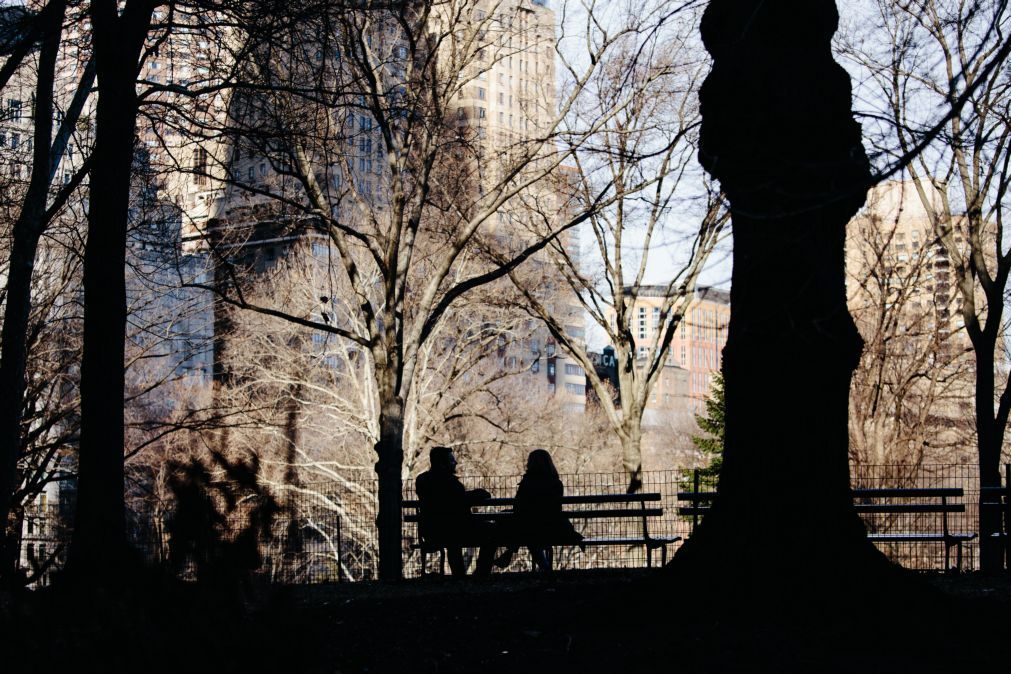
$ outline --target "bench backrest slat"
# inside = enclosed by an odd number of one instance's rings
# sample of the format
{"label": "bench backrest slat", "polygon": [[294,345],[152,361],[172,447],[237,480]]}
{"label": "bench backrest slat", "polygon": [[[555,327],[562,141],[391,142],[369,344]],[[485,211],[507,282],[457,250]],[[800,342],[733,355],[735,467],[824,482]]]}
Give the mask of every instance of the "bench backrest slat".
{"label": "bench backrest slat", "polygon": [[[661,500],[661,494],[654,492],[632,494],[600,494],[563,496],[562,505],[621,503],[656,502]],[[474,507],[499,507],[510,506],[514,505],[514,498],[493,498],[479,503]],[[416,498],[402,501],[402,508],[407,509],[417,509],[421,504]]]}
{"label": "bench backrest slat", "polygon": [[965,512],[965,504],[873,504],[859,503],[854,506],[857,511],[865,513],[954,513]]}
{"label": "bench backrest slat", "polygon": [[[964,491],[960,488],[862,488],[850,490],[854,499],[879,498],[960,498],[964,496]],[[709,491],[707,492],[677,492],[678,501],[709,501],[715,498],[716,492]]]}
{"label": "bench backrest slat", "polygon": [[[600,509],[578,510],[563,510],[564,515],[571,519],[637,518],[646,517],[658,517],[663,515],[663,510],[659,508],[635,509]],[[500,511],[498,512],[482,512],[474,513],[473,517],[483,520],[502,520],[511,518],[514,514],[509,511]],[[405,522],[417,522],[421,519],[419,514],[406,514],[403,518]]]}
{"label": "bench backrest slat", "polygon": [[960,498],[964,496],[964,491],[960,488],[861,488],[850,490],[853,498],[939,498],[943,497],[952,498]]}

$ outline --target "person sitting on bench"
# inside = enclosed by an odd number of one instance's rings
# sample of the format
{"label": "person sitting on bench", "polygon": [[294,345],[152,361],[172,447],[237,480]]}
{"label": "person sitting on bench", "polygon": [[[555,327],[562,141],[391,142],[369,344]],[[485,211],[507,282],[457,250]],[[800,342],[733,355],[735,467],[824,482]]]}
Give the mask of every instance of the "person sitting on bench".
{"label": "person sitting on bench", "polygon": [[416,491],[420,506],[420,530],[424,541],[445,547],[453,576],[465,576],[467,571],[462,554],[462,546],[478,546],[480,550],[474,575],[488,575],[494,562],[496,547],[494,542],[495,527],[474,517],[471,511],[472,507],[490,498],[490,493],[484,489],[466,490],[455,474],[457,462],[450,447],[435,446],[429,452],[431,468],[416,479]]}
{"label": "person sitting on bench", "polygon": [[526,471],[518,487],[514,500],[514,515],[509,536],[512,543],[507,551],[496,560],[496,565],[502,567],[508,564],[513,553],[522,545],[527,546],[536,567],[545,572],[551,572],[551,561],[549,553],[553,545],[577,545],[584,551],[583,536],[577,532],[562,510],[563,486],[550,454],[545,449],[535,449],[528,456]]}

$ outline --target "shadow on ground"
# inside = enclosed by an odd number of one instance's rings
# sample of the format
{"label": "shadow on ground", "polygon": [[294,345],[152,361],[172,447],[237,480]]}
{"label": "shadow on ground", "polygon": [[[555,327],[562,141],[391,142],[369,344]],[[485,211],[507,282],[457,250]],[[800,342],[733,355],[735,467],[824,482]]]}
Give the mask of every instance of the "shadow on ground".
{"label": "shadow on ground", "polygon": [[93,591],[73,594],[50,590],[15,599],[5,597],[1,608],[8,672],[202,672],[439,673],[520,672],[713,672],[736,671],[830,672],[896,672],[1007,671],[1006,638],[1011,606],[1011,580],[1006,576],[919,577],[914,590],[882,594],[882,600],[838,611],[817,602],[817,588],[786,610],[772,599],[759,606],[706,600],[719,594],[669,574],[622,571],[561,574],[553,580],[515,574],[460,581],[434,578],[399,583],[244,589],[240,595],[149,579],[135,584],[124,597]]}

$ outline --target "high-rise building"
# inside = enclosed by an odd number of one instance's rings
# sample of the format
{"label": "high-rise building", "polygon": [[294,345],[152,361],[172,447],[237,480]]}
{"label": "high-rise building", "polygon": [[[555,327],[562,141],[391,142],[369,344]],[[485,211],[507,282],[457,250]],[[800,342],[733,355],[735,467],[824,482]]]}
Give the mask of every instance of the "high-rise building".
{"label": "high-rise building", "polygon": [[[973,358],[961,315],[962,299],[957,291],[950,254],[937,238],[933,223],[913,181],[889,181],[869,191],[866,207],[852,219],[847,228],[847,305],[864,342],[860,364],[853,376],[850,397],[850,455],[853,462],[872,464],[905,464],[949,460],[972,443]],[[940,208],[942,196],[930,183],[922,183],[924,193]],[[964,245],[964,235],[957,220],[953,223],[955,245]]]}
{"label": "high-rise building", "polygon": [[[658,390],[648,403],[658,409],[685,410],[693,414],[701,414],[705,408],[705,401],[710,393],[712,376],[722,369],[722,350],[726,343],[730,314],[730,296],[728,291],[699,285],[695,290],[681,321],[675,330],[665,361],[670,366],[675,366],[683,370],[686,383],[682,389],[678,377],[670,376],[670,390]],[[661,310],[667,291],[665,286],[641,286],[636,294],[637,300],[633,307],[630,329],[637,343],[638,361],[646,358],[661,329]],[[678,401],[680,390],[684,390],[686,399]]]}

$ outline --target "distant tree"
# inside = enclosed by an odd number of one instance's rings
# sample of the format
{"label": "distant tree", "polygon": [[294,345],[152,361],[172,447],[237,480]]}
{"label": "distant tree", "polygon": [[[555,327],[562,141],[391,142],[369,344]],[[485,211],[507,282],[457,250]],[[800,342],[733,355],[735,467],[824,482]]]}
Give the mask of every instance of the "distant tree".
{"label": "distant tree", "polygon": [[[533,288],[512,276],[524,293],[523,308],[545,323],[554,340],[585,370],[587,381],[622,448],[622,461],[632,492],[641,486],[643,419],[655,387],[672,360],[670,346],[694,300],[698,277],[727,228],[728,214],[722,194],[704,180],[694,160],[698,145],[699,111],[696,98],[704,70],[699,59],[700,48],[690,36],[700,16],[689,11],[670,33],[658,33],[649,48],[664,52],[646,67],[635,66],[640,52],[631,50],[612,59],[594,78],[598,98],[583,115],[600,114],[599,128],[588,140],[593,152],[573,152],[573,167],[556,191],[572,196],[561,208],[576,213],[590,205],[586,250],[557,238],[550,247],[552,267]],[[581,330],[572,332],[572,320],[556,307],[557,297],[538,295],[538,288],[561,286],[612,346],[617,365],[614,382],[597,373]],[[655,285],[644,283],[647,273],[673,240],[684,254],[666,264],[663,278]],[[592,197],[606,184],[614,184],[616,198],[605,208],[598,208]],[[543,211],[544,204],[527,203],[527,209],[549,223],[556,214]],[[618,396],[610,394],[609,384],[617,383]],[[655,307],[646,318],[644,301]],[[611,117],[605,113],[620,106],[620,113]],[[680,226],[675,212],[689,223]]]}
{"label": "distant tree", "polygon": [[[60,46],[66,47],[65,23],[69,4],[62,0],[52,0],[34,14],[13,6],[4,8],[0,16],[5,34],[13,37],[3,45],[3,55],[7,57],[0,72],[0,89],[11,103],[22,100],[26,109],[16,108],[22,120],[30,115],[33,121],[32,141],[2,148],[4,165],[11,167],[10,183],[3,185],[3,201],[11,222],[3,224],[5,242],[2,297],[3,307],[0,328],[0,577],[13,569],[16,562],[18,534],[7,525],[17,526],[20,518],[8,519],[8,513],[17,509],[26,494],[18,467],[26,457],[25,450],[40,426],[33,410],[35,382],[30,381],[32,342],[38,343],[38,317],[46,315],[46,306],[54,296],[42,288],[39,277],[49,276],[38,272],[40,241],[80,185],[83,171],[78,171],[64,186],[54,189],[54,180],[95,78],[92,66],[82,64],[76,91],[69,101],[57,100],[60,90],[74,90],[76,84],[67,82],[60,66]],[[53,124],[58,103],[63,105],[65,114],[60,124]],[[18,178],[27,173],[27,182]],[[33,102],[28,110],[28,96]]]}
{"label": "distant tree", "polygon": [[[402,569],[402,497],[406,416],[425,346],[462,296],[504,278],[598,209],[620,199],[614,181],[603,181],[574,215],[556,210],[548,231],[500,227],[507,214],[548,193],[544,186],[563,171],[562,165],[610,119],[623,113],[640,92],[635,74],[649,69],[659,50],[655,37],[686,9],[664,3],[636,3],[635,11],[607,15],[615,21],[605,29],[595,7],[578,9],[589,14],[578,42],[586,51],[577,57],[564,53],[573,35],[558,36],[556,26],[538,26],[522,3],[503,3],[490,12],[473,0],[370,5],[356,12],[313,0],[288,6],[289,13],[265,12],[266,26],[245,65],[249,86],[233,99],[229,129],[218,129],[234,140],[231,170],[250,152],[263,158],[261,167],[249,166],[249,182],[232,173],[236,194],[260,196],[259,209],[297,227],[312,223],[334,249],[327,280],[344,297],[354,297],[346,313],[331,321],[245,301],[234,284],[218,284],[223,301],[352,342],[371,363],[378,432],[375,442],[381,578],[398,579]],[[483,97],[488,69],[526,54],[551,55],[540,73],[561,69],[560,95],[529,79],[517,104],[519,126],[491,132],[482,107],[459,104],[474,92]],[[591,116],[580,115],[598,85],[594,75],[608,63],[622,64],[614,82],[625,88]],[[495,263],[474,259],[479,239],[498,236],[511,254]],[[563,23],[560,30],[571,33],[576,23]]]}
{"label": "distant tree", "polygon": [[[1011,184],[1011,71],[1008,67],[1010,11],[1005,0],[984,0],[970,3],[927,0],[909,3],[878,0],[873,25],[881,27],[869,34],[856,56],[870,76],[869,85],[875,92],[863,98],[884,103],[869,116],[883,126],[881,145],[894,148],[890,154],[911,157],[905,167],[913,181],[920,202],[930,218],[936,240],[950,262],[953,280],[950,297],[957,298],[957,313],[975,356],[975,425],[980,488],[1001,486],[1000,461],[1011,410],[1011,387],[1006,357],[1008,280],[1011,275],[1011,249],[1003,232],[1003,218]],[[988,571],[1002,568],[999,509],[979,509],[980,563]],[[953,101],[962,104],[957,114],[950,114]]]}
{"label": "distant tree", "polygon": [[974,439],[971,416],[974,365],[968,340],[962,331],[951,330],[947,316],[952,303],[945,291],[934,284],[939,258],[928,220],[917,216],[920,211],[914,188],[907,182],[889,182],[870,192],[868,207],[849,224],[847,236],[848,305],[865,344],[860,364],[853,376],[850,398],[850,467],[863,478],[873,478],[876,471],[885,470],[891,479],[912,477],[923,464],[966,460]]}
{"label": "distant tree", "polygon": [[722,467],[725,438],[725,416],[726,408],[723,375],[717,372],[711,379],[710,394],[705,401],[706,411],[705,415],[696,415],[695,420],[705,435],[692,435],[692,441],[695,447],[701,451],[708,460],[707,466],[701,469],[699,473],[708,478],[717,478]]}

